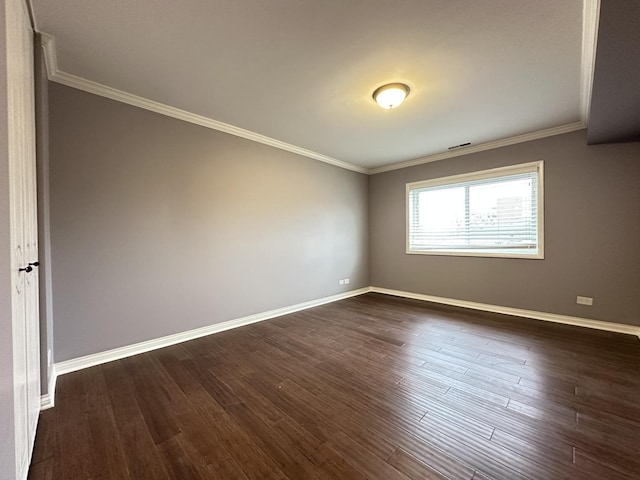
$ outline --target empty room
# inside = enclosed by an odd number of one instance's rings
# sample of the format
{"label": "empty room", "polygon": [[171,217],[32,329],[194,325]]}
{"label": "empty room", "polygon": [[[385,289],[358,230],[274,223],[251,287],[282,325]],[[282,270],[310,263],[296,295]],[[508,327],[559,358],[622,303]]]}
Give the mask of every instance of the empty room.
{"label": "empty room", "polygon": [[640,475],[640,37],[639,0],[420,0],[380,1],[242,0],[126,1],[68,0],[2,0],[0,75],[0,480],[276,479],[469,480],[639,479]]}

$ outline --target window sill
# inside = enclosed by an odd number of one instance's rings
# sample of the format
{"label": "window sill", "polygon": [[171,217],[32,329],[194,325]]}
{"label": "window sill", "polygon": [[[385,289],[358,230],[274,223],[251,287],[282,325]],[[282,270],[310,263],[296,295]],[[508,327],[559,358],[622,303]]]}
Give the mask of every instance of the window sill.
{"label": "window sill", "polygon": [[407,250],[405,254],[412,255],[427,255],[446,256],[469,257],[503,258],[544,260],[544,252],[518,253],[507,251],[445,251],[431,250],[427,251]]}

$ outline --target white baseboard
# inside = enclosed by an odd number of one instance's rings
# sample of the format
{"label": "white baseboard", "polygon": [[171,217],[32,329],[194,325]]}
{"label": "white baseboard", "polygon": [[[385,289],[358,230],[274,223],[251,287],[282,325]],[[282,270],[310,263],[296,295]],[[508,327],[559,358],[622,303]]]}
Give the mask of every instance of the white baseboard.
{"label": "white baseboard", "polygon": [[106,351],[60,362],[55,364],[55,372],[60,375],[135,355],[202,337],[277,317],[340,300],[370,292],[370,287],[355,290],[272,310],[227,321],[196,329],[113,349]]}
{"label": "white baseboard", "polygon": [[634,335],[640,337],[640,327],[577,317],[474,302],[376,287],[368,287],[359,289],[244,317],[122,347],[53,364],[49,382],[48,393],[41,396],[41,411],[54,406],[57,376],[161,348],[273,318],[371,292],[465,308],[528,318],[619,333]]}
{"label": "white baseboard", "polygon": [[48,390],[46,394],[41,395],[40,400],[40,411],[45,410],[54,407],[55,403],[55,391],[57,379],[57,373],[55,364],[51,364],[51,371],[49,377]]}
{"label": "white baseboard", "polygon": [[40,400],[40,411],[43,411],[54,407],[54,401],[55,395],[50,395],[52,394],[49,393],[41,395]]}
{"label": "white baseboard", "polygon": [[522,317],[552,322],[561,324],[577,326],[619,333],[634,335],[640,337],[640,327],[636,326],[603,321],[570,316],[502,306],[481,303],[435,296],[376,287],[370,287],[371,292],[379,293],[406,298],[477,310]]}

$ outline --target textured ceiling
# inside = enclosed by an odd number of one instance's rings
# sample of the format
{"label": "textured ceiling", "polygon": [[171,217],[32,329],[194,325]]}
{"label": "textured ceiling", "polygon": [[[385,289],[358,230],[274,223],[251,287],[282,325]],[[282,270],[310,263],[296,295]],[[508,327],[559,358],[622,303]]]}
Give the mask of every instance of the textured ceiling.
{"label": "textured ceiling", "polygon": [[[37,29],[55,36],[59,70],[70,74],[257,133],[368,169],[447,151],[447,147],[471,141],[473,145],[580,121],[583,2],[579,0],[547,0],[525,1],[503,0],[408,0],[393,2],[377,0],[109,0],[32,0]],[[407,101],[397,110],[382,110],[371,100],[371,93],[380,84],[402,80],[412,88]]]}

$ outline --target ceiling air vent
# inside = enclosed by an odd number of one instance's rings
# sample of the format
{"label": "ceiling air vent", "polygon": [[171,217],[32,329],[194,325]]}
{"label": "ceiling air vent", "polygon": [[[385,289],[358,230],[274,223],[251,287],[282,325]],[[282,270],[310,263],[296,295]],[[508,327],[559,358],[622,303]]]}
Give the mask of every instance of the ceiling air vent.
{"label": "ceiling air vent", "polygon": [[468,143],[464,143],[457,145],[448,147],[448,150],[453,150],[457,149],[471,145],[471,142],[466,142]]}

